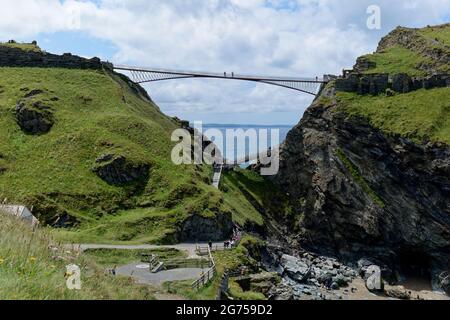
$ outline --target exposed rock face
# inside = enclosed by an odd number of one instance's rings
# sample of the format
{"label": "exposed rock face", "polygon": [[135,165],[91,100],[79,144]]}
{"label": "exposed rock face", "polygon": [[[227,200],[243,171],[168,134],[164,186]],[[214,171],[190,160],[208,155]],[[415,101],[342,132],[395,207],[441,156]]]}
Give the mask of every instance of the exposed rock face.
{"label": "exposed rock face", "polygon": [[67,68],[96,69],[102,69],[102,62],[97,58],[87,59],[70,54],[56,55],[44,52],[26,51],[19,48],[13,48],[4,46],[0,46],[0,67],[44,67]]}
{"label": "exposed rock face", "polygon": [[144,180],[148,179],[149,175],[150,166],[147,164],[136,164],[129,161],[126,157],[122,156],[118,156],[110,154],[106,154],[99,157],[96,161],[96,166],[92,169],[99,177],[108,183],[112,185],[119,185],[131,183],[140,180]]}
{"label": "exposed rock face", "polygon": [[354,261],[363,257],[375,258],[393,268],[403,263],[418,264],[431,270],[434,276],[441,270],[449,269],[450,260],[450,151],[447,145],[418,145],[405,138],[386,136],[363,119],[351,118],[337,110],[335,103],[323,102],[334,98],[334,89],[328,89],[321,94],[329,99],[318,99],[306,112],[300,124],[290,132],[281,152],[280,172],[274,181],[290,195],[293,203],[297,204],[297,214],[304,218],[292,222],[290,228],[298,237],[300,244],[307,248]]}
{"label": "exposed rock face", "polygon": [[184,221],[179,234],[179,239],[181,242],[192,241],[222,241],[226,239],[229,239],[232,234],[234,225],[232,221],[231,215],[225,214],[216,214],[216,217],[205,217],[198,215],[193,215]]}
{"label": "exposed rock face", "polygon": [[28,133],[37,135],[46,133],[50,131],[54,124],[54,116],[51,108],[45,105],[40,101],[22,100],[17,104],[15,109],[16,113],[16,118],[17,122],[23,131]]}

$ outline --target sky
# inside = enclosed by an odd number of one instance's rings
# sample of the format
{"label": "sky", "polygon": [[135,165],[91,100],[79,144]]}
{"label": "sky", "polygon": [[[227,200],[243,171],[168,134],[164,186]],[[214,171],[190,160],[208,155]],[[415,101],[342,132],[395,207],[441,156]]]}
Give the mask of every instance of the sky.
{"label": "sky", "polygon": [[[450,22],[450,0],[199,0],[65,0],[0,0],[0,41],[13,40],[28,42],[35,40],[46,51],[54,53],[69,52],[87,57],[97,56],[117,64],[186,70],[281,76],[310,77],[341,73],[342,69],[352,67],[357,57],[375,51],[380,38],[397,26],[420,27]],[[153,99],[166,114],[188,120],[215,123],[272,125],[297,123],[312,100],[311,96],[274,86],[236,81],[185,79],[146,84],[145,87]],[[366,10],[374,4],[380,8],[380,29],[368,28],[367,21],[373,13]]]}

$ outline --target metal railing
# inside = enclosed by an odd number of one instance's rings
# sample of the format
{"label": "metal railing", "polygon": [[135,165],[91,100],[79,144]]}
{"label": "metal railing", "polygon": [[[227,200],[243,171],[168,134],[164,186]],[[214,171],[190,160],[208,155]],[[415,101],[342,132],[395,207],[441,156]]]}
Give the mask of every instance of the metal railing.
{"label": "metal railing", "polygon": [[209,260],[205,259],[171,259],[173,260],[168,260],[165,264],[165,268],[168,270],[174,269],[185,268],[199,268],[203,269],[207,267],[209,268],[211,264]]}
{"label": "metal railing", "polygon": [[215,276],[216,276],[217,272],[216,265],[210,249],[209,246],[207,247],[210,264],[210,268],[205,272],[203,272],[201,276],[191,284],[192,289],[198,291],[212,281]]}
{"label": "metal railing", "polygon": [[228,250],[233,248],[231,247],[225,247],[225,245],[219,245],[205,246],[201,246],[197,245],[196,247],[196,251],[199,256],[205,256],[209,255],[210,252],[223,251]]}

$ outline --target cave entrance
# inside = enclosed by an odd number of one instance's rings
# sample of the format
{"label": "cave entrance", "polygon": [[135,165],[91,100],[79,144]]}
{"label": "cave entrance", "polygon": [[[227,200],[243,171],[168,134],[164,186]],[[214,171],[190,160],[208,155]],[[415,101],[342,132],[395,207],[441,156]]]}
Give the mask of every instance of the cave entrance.
{"label": "cave entrance", "polygon": [[432,290],[430,267],[430,259],[427,254],[417,250],[404,250],[398,253],[397,260],[397,264],[398,270],[400,274],[400,284],[404,286],[407,289],[419,291],[424,290]]}

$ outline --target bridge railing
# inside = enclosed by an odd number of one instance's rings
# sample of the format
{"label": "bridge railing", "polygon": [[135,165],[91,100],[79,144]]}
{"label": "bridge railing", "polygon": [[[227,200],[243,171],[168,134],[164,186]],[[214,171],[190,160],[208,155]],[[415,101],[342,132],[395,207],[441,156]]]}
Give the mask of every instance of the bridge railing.
{"label": "bridge railing", "polygon": [[290,76],[286,77],[282,76],[254,75],[250,75],[234,73],[222,73],[206,72],[198,71],[178,70],[174,70],[158,68],[138,67],[132,66],[118,65],[114,65],[114,69],[128,71],[147,72],[152,73],[156,73],[178,75],[182,76],[205,77],[224,78],[228,78],[232,79],[235,78],[239,79],[256,80],[261,81],[263,80],[272,81],[315,82],[323,82],[326,80],[321,77],[312,78],[314,77],[294,77]]}

